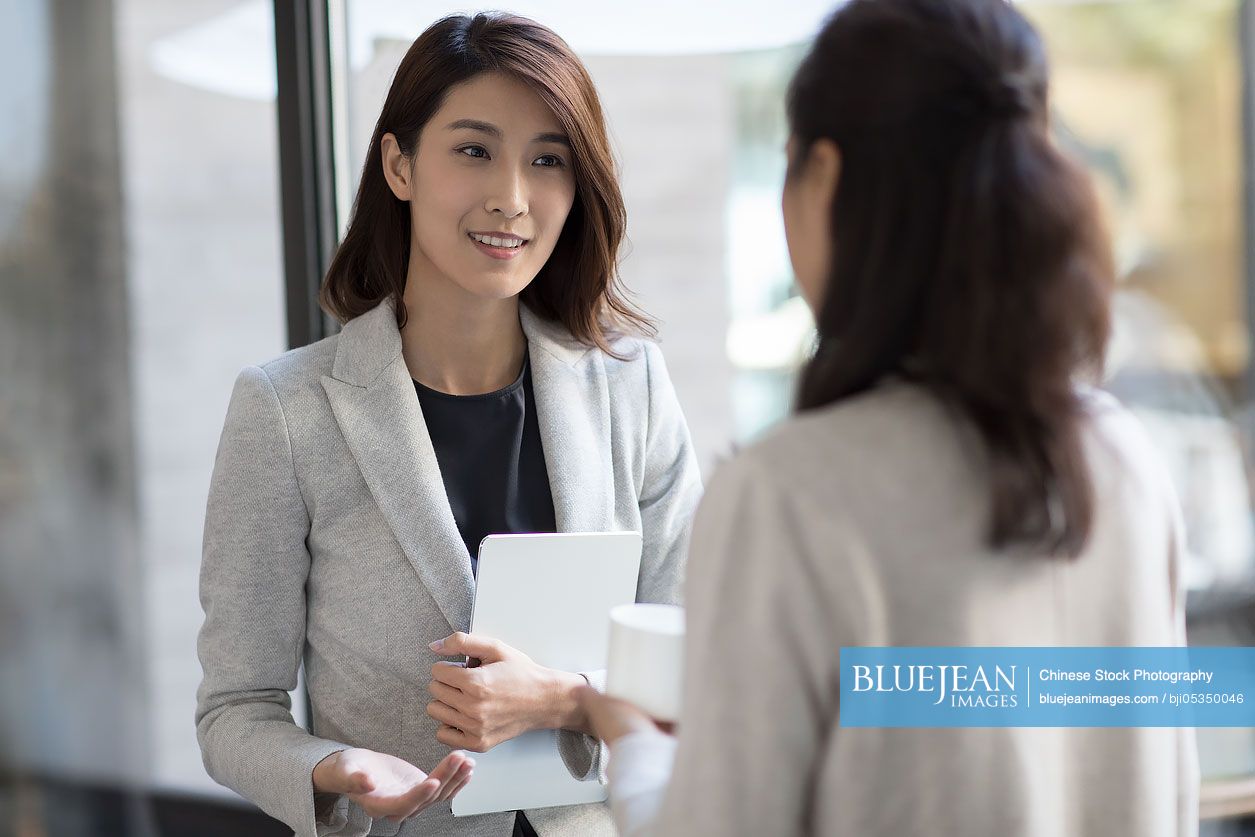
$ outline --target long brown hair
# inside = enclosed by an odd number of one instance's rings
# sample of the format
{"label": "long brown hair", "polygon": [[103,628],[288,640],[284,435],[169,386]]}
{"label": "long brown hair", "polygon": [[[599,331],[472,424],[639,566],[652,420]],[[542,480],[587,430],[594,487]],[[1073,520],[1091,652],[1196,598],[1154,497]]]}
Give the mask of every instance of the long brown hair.
{"label": "long brown hair", "polygon": [[840,150],[842,163],[830,224],[834,257],[818,319],[819,345],[800,382],[797,408],[805,411],[860,393],[892,373],[923,384],[972,423],[988,452],[991,501],[990,542],[996,549],[1021,541],[1074,557],[1082,551],[1092,527],[1094,498],[1081,440],[1082,398],[1074,385],[1077,372],[1099,369],[1109,334],[1110,252],[1086,175],[1060,153],[1049,134],[1047,63],[1042,41],[1027,20],[1005,0],[851,0],[828,20],[791,84],[788,101],[790,127],[803,152],[795,155],[795,167],[816,139],[830,138]]}
{"label": "long brown hair", "polygon": [[413,157],[421,130],[439,108],[452,87],[487,72],[506,73],[531,87],[556,116],[571,141],[576,197],[551,257],[519,297],[538,315],[561,323],[576,339],[609,352],[609,338],[620,330],[653,334],[653,323],[627,299],[618,277],[618,250],[625,233],[626,217],[601,105],[589,74],[565,42],[552,31],[528,19],[512,15],[480,13],[474,16],[452,15],[437,21],[418,37],[400,62],[372,136],[347,231],[331,262],[318,297],[323,308],[342,323],[370,310],[387,297],[394,299],[399,327],[405,324],[407,313],[403,298],[411,245],[409,205],[397,199],[385,182],[381,154],[382,136],[393,132],[405,157]]}

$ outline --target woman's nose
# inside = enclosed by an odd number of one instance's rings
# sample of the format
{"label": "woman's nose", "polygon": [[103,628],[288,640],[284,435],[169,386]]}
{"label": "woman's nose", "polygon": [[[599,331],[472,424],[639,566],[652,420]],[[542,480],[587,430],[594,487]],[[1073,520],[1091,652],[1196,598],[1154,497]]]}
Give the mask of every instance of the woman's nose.
{"label": "woman's nose", "polygon": [[511,168],[504,172],[502,177],[494,183],[494,189],[486,204],[486,208],[490,213],[499,212],[507,218],[514,218],[526,213],[527,209],[527,202],[524,178],[520,172]]}

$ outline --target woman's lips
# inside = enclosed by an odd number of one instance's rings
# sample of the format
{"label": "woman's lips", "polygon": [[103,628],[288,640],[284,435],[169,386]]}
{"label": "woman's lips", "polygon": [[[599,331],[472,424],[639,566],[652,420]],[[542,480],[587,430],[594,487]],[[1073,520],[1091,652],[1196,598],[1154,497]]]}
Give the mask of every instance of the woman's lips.
{"label": "woman's lips", "polygon": [[468,234],[468,239],[482,252],[492,258],[503,260],[508,260],[517,257],[525,248],[531,242],[525,241],[517,247],[510,248],[493,246],[479,241],[475,239]]}

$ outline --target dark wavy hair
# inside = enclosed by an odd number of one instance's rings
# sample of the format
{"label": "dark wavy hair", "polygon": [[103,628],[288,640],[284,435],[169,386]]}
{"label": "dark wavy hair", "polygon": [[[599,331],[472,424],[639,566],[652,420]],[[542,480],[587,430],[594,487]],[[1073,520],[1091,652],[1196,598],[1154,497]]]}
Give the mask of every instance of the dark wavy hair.
{"label": "dark wavy hair", "polygon": [[989,542],[996,548],[1024,542],[1056,555],[1078,556],[1088,539],[1094,518],[1093,490],[1081,443],[1082,398],[1075,385],[1078,374],[1100,369],[1110,329],[1111,257],[1088,177],[1061,153],[1048,132],[1048,63],[1039,35],[1019,12],[1004,0],[851,0],[831,16],[792,80],[787,113],[797,146],[791,178],[820,137],[834,141],[842,157],[830,224],[834,258],[817,318],[818,349],[801,376],[796,407],[806,411],[859,394],[890,374],[918,382],[971,422],[987,450],[991,502]]}
{"label": "dark wavy hair", "polygon": [[528,85],[555,114],[571,143],[576,191],[574,203],[550,258],[520,296],[537,315],[560,322],[576,339],[610,352],[609,342],[616,332],[654,333],[653,323],[627,299],[618,277],[618,252],[625,233],[626,215],[599,99],[587,70],[564,41],[548,28],[526,18],[498,13],[483,13],[472,16],[452,15],[435,22],[416,39],[400,63],[372,135],[347,231],[331,262],[318,297],[323,309],[343,323],[369,310],[386,298],[394,299],[399,327],[406,323],[407,313],[403,298],[411,245],[409,205],[391,193],[384,176],[380,144],[385,133],[394,133],[404,156],[413,157],[421,130],[441,106],[450,88],[488,72],[504,73]]}

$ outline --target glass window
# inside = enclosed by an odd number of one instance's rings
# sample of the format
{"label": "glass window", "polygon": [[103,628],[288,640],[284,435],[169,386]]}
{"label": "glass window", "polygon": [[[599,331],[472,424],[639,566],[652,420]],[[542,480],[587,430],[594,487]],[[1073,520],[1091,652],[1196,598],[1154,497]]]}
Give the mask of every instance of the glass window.
{"label": "glass window", "polygon": [[[1105,386],[1143,421],[1170,471],[1184,511],[1188,543],[1186,563],[1190,642],[1198,645],[1250,644],[1250,627],[1240,608],[1250,606],[1254,565],[1250,486],[1252,411],[1249,302],[1251,267],[1245,263],[1244,178],[1241,4],[1236,0],[1196,0],[1189,2],[1121,3],[1025,3],[1023,9],[1045,34],[1054,67],[1053,110],[1059,141],[1085,164],[1094,178],[1114,245],[1118,271],[1114,324]],[[1255,730],[1198,730],[1203,775],[1213,778],[1255,774]]]}
{"label": "glass window", "polygon": [[230,794],[205,776],[194,731],[195,694],[201,676],[195,641],[202,617],[197,592],[204,513],[215,452],[234,377],[243,366],[276,356],[286,348],[280,248],[273,41],[270,4],[215,0],[173,4],[155,0],[115,0],[74,7],[36,1],[5,6],[0,19],[6,82],[0,88],[0,307],[0,368],[5,396],[0,408],[0,740],[20,768],[70,781]]}
{"label": "glass window", "polygon": [[194,728],[195,693],[201,674],[194,643],[202,618],[197,593],[205,505],[216,447],[234,379],[241,368],[273,358],[287,349],[279,220],[273,20],[270,4],[221,1],[171,5],[155,0],[115,0],[120,103],[121,161],[127,237],[127,292],[140,551],[143,561],[154,784],[228,793],[205,776]]}

